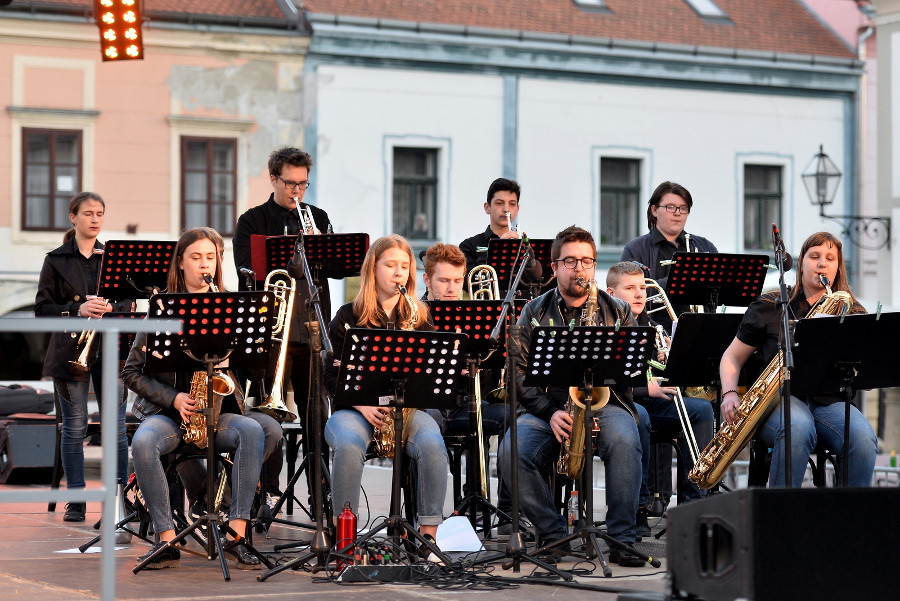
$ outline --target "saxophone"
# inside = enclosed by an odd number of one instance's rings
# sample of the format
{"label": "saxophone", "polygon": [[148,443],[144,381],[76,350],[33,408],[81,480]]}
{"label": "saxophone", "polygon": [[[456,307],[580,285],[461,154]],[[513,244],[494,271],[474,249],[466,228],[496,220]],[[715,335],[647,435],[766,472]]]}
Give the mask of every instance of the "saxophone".
{"label": "saxophone", "polygon": [[[374,428],[374,439],[375,451],[378,457],[385,458],[393,457],[395,450],[395,431],[394,427],[395,407],[391,409],[384,426]],[[397,284],[398,291],[409,306],[410,314],[408,318],[401,323],[401,330],[413,330],[420,319],[418,305],[415,300],[408,292],[405,286]],[[401,447],[405,445],[408,439],[413,419],[415,408],[403,408],[403,425],[401,435]]]}
{"label": "saxophone", "polygon": [[[202,449],[207,448],[207,427],[206,416],[200,411],[207,407],[208,398],[207,383],[207,371],[195,371],[192,377],[189,395],[196,400],[194,411],[188,422],[182,422],[181,426],[185,433],[182,438],[186,444],[191,444]],[[223,372],[215,372],[212,379],[213,391],[213,412],[212,416],[213,424],[217,422],[223,398],[234,392],[235,386],[233,380]]]}
{"label": "saxophone", "polygon": [[[736,409],[734,421],[723,426],[716,434],[698,458],[688,477],[700,488],[709,489],[716,485],[722,478],[725,472],[775,407],[780,397],[778,393],[783,381],[784,353],[780,350],[767,366],[759,377],[743,396],[740,403]],[[826,293],[805,317],[809,318],[818,315],[835,315],[846,314],[850,310],[852,303],[851,295],[847,292],[841,291],[832,292],[827,279],[820,275]]]}
{"label": "saxophone", "polygon": [[[556,468],[558,473],[565,475],[572,480],[580,475],[583,468],[585,457],[584,423],[586,407],[584,391],[578,387],[570,387],[565,409],[566,413],[572,418],[572,430],[570,438],[564,439],[561,444],[559,457]],[[576,280],[579,285],[588,290],[588,298],[583,308],[579,326],[596,326],[595,322],[598,304],[598,286],[594,278],[588,281],[580,277]],[[610,394],[609,387],[593,387],[590,401],[591,411],[597,411],[607,404]]]}

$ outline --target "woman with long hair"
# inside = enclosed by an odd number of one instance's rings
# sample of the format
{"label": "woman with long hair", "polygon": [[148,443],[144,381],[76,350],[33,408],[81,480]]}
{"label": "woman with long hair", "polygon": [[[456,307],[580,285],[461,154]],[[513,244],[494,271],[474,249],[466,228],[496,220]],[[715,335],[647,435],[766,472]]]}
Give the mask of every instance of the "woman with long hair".
{"label": "woman with long hair", "polygon": [[[337,361],[325,368],[325,387],[334,396],[346,329],[352,327],[398,329],[433,330],[427,319],[427,308],[417,297],[415,290],[416,280],[415,260],[408,242],[396,234],[377,239],[368,250],[361,269],[360,290],[354,301],[341,307],[329,326],[328,332]],[[334,403],[332,415],[326,423],[325,438],[333,453],[332,484],[332,504],[335,517],[348,502],[354,513],[358,513],[359,497],[366,452],[373,439],[374,428],[383,426],[390,418],[390,408],[364,405],[352,406]],[[439,525],[442,521],[449,466],[445,445],[439,428],[433,418],[423,411],[415,411],[404,452],[415,461],[416,469],[417,520],[420,533],[433,542]],[[417,319],[413,321],[413,309],[399,291],[399,284],[406,287],[408,297],[417,307]]]}
{"label": "woman with long hair", "polygon": [[[46,255],[40,275],[35,304],[35,316],[40,317],[72,317],[99,318],[111,311],[130,311],[133,307],[133,299],[112,303],[96,296],[104,246],[98,239],[105,215],[105,203],[99,195],[92,192],[82,192],[71,198],[67,215],[73,227],[65,233],[62,245]],[[58,398],[62,418],[61,457],[68,489],[85,489],[84,451],[83,447],[88,421],[87,405],[89,388],[92,382],[97,399],[101,402],[101,341],[99,335],[94,338],[83,366],[76,365],[84,350],[84,342],[79,340],[78,332],[89,325],[81,321],[65,332],[52,333],[43,368],[43,375],[53,378],[55,392]],[[120,390],[117,426],[117,481],[121,486],[127,481],[128,461],[128,444],[125,428],[125,398]],[[71,522],[85,521],[86,502],[67,503],[63,520]]]}
{"label": "woman with long hair", "polygon": [[[122,373],[123,382],[138,395],[133,405],[133,413],[143,421],[134,436],[132,445],[135,473],[159,541],[149,552],[137,558],[139,564],[164,545],[167,549],[145,567],[152,570],[180,566],[180,550],[168,544],[175,536],[170,498],[162,458],[183,446],[183,423],[189,422],[198,401],[190,395],[193,371],[150,373],[145,372],[147,335],[138,333]],[[242,569],[257,569],[261,567],[259,559],[247,550],[243,543],[264,455],[264,428],[254,419],[242,416],[233,395],[224,398],[216,427],[215,445],[217,450],[233,452],[232,497],[229,512],[231,529],[236,533],[236,538],[225,545],[225,553]],[[220,242],[222,238],[214,229],[202,227],[189,230],[181,236],[175,248],[168,278],[168,293],[203,293],[212,291],[204,276],[210,276],[219,290],[222,286]]]}

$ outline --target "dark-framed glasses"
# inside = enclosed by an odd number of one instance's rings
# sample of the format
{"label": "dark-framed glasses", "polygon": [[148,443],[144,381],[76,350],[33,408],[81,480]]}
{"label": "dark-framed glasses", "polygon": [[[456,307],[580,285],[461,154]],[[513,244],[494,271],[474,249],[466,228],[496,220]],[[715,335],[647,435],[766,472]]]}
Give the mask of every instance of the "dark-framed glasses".
{"label": "dark-framed glasses", "polygon": [[580,264],[583,269],[592,269],[596,264],[596,260],[593,258],[587,257],[579,259],[574,257],[566,257],[561,259],[557,259],[556,261],[563,264],[566,268],[574,270]]}
{"label": "dark-framed glasses", "polygon": [[659,208],[664,209],[667,213],[682,214],[690,214],[690,207],[686,206],[672,205],[659,205]]}
{"label": "dark-framed glasses", "polygon": [[282,181],[286,189],[291,190],[298,187],[302,190],[305,190],[309,188],[311,184],[311,182],[307,180],[305,181],[296,182],[284,179],[277,175],[276,178]]}

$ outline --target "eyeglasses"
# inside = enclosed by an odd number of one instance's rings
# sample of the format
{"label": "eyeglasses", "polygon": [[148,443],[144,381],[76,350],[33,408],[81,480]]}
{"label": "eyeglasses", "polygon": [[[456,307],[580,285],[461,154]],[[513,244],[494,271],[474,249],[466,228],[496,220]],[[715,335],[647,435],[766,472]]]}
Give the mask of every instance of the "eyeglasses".
{"label": "eyeglasses", "polygon": [[690,207],[686,206],[670,205],[659,205],[659,208],[664,209],[669,213],[680,214],[690,214]]}
{"label": "eyeglasses", "polygon": [[291,190],[297,187],[302,190],[305,190],[309,188],[312,182],[308,181],[294,182],[289,180],[285,180],[279,176],[276,176],[276,178],[282,181],[286,189]]}
{"label": "eyeglasses", "polygon": [[579,259],[574,257],[566,257],[561,259],[557,259],[556,262],[562,263],[569,269],[575,270],[580,263],[583,269],[592,269],[596,264],[596,260],[588,257]]}

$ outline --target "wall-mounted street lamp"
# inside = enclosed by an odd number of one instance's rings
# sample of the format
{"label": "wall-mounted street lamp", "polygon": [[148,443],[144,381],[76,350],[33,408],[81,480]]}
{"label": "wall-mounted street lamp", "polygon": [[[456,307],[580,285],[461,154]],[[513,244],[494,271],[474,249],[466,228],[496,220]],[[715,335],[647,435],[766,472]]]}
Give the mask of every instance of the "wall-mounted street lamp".
{"label": "wall-mounted street lamp", "polygon": [[819,151],[812,159],[802,174],[804,185],[812,203],[819,205],[820,217],[840,223],[843,236],[859,248],[877,250],[886,246],[890,249],[891,233],[891,219],[887,217],[873,217],[857,215],[825,215],[825,207],[833,202],[842,174],[835,164],[824,152],[821,144]]}

